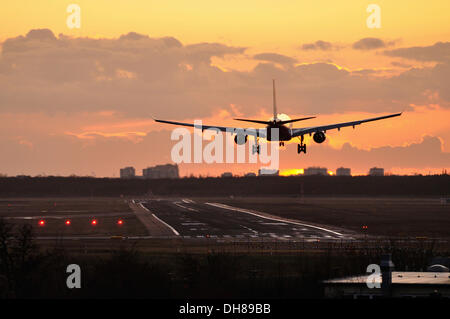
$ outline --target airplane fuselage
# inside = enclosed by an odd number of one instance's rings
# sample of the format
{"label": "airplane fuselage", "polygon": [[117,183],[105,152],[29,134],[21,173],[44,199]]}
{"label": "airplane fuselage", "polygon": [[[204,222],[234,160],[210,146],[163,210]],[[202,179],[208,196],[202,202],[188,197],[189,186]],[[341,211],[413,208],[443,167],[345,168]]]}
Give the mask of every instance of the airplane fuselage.
{"label": "airplane fuselage", "polygon": [[[287,141],[291,140],[292,136],[291,129],[284,125],[280,124],[271,124],[266,127],[267,131],[267,141]],[[272,136],[272,130],[270,129],[278,129],[278,139],[276,136]]]}

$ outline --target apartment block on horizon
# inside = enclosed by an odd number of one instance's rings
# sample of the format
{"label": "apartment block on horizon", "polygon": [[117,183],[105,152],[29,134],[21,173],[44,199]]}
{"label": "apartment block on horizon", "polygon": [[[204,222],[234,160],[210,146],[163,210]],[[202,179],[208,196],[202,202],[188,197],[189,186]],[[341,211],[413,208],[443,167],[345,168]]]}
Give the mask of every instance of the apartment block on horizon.
{"label": "apartment block on horizon", "polygon": [[179,172],[178,165],[176,164],[167,164],[163,165],[158,165],[151,167],[150,167],[143,169],[143,178],[149,179],[168,178],[179,178]]}
{"label": "apartment block on horizon", "polygon": [[129,167],[121,168],[120,171],[120,178],[132,178],[136,177],[135,172],[135,168],[130,166]]}
{"label": "apartment block on horizon", "polygon": [[271,169],[262,168],[258,170],[258,176],[279,176],[279,170]]}
{"label": "apartment block on horizon", "polygon": [[316,175],[324,175],[324,176],[328,175],[328,173],[327,168],[319,167],[309,167],[305,169],[304,170],[304,174],[305,176]]}
{"label": "apartment block on horizon", "polygon": [[369,172],[369,176],[384,176],[384,168],[383,168],[374,167],[370,168]]}
{"label": "apartment block on horizon", "polygon": [[340,167],[336,169],[336,176],[351,176],[351,169],[349,168]]}

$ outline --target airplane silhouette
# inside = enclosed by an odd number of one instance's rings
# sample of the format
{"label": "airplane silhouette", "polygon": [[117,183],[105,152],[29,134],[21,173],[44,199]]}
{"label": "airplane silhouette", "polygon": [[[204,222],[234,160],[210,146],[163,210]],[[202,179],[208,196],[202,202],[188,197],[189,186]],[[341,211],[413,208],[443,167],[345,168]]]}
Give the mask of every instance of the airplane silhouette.
{"label": "airplane silhouette", "polygon": [[[256,137],[256,145],[253,145],[253,153],[259,153],[259,138],[264,138],[268,141],[278,141],[280,146],[284,146],[284,141],[289,141],[294,138],[299,138],[300,142],[297,149],[298,155],[302,152],[306,154],[306,144],[303,143],[305,135],[313,135],[313,140],[317,143],[323,143],[326,138],[325,132],[329,130],[352,126],[354,129],[356,125],[364,123],[400,116],[403,113],[398,113],[356,121],[317,126],[298,128],[292,128],[285,125],[287,124],[310,119],[316,117],[307,117],[294,119],[284,120],[279,119],[277,113],[275,82],[273,79],[273,119],[268,121],[236,118],[235,120],[261,124],[267,125],[265,128],[257,129],[249,128],[245,129],[232,127],[227,127],[204,125],[199,126],[195,124],[155,119],[156,122],[175,125],[185,126],[198,128],[202,130],[209,129],[213,129],[225,132],[232,132],[236,133],[234,140],[236,144],[241,145],[246,143],[249,135]],[[272,129],[278,130],[278,134],[272,135]]]}

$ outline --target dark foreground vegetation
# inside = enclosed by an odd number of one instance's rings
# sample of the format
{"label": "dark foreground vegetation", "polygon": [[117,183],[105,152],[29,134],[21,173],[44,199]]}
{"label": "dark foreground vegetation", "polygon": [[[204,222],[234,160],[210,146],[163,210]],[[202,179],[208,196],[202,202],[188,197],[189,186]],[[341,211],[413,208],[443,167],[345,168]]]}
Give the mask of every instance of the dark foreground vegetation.
{"label": "dark foreground vegetation", "polygon": [[[380,247],[374,249],[348,250],[311,250],[291,252],[252,253],[224,252],[211,250],[203,253],[182,252],[172,253],[149,253],[132,248],[112,249],[102,253],[75,253],[57,246],[45,249],[36,245],[33,240],[33,232],[29,225],[13,226],[0,219],[0,298],[184,298],[323,298],[322,280],[346,275],[364,273],[370,263],[379,263],[381,254],[391,252],[397,270],[424,270],[437,254],[448,255],[448,251],[437,251],[434,245],[422,246],[420,248]],[[68,289],[66,285],[67,274],[66,267],[70,264],[78,264],[81,268],[81,289]]]}
{"label": "dark foreground vegetation", "polygon": [[351,177],[341,176],[316,176],[270,177],[214,178],[151,179],[129,179],[78,177],[6,177],[0,178],[0,197],[47,196],[137,196],[149,194],[175,196],[258,196],[277,195],[298,196],[302,194],[307,195],[322,195],[326,196],[341,195],[376,196],[437,196],[450,195],[450,175],[435,175],[433,176],[360,176]]}

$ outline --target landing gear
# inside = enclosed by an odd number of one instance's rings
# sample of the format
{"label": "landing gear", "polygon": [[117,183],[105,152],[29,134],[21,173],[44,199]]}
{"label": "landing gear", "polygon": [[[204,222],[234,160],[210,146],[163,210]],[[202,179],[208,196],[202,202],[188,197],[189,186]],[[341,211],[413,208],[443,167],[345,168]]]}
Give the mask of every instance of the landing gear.
{"label": "landing gear", "polygon": [[300,145],[299,143],[297,151],[299,155],[301,152],[302,152],[306,154],[306,145]]}
{"label": "landing gear", "polygon": [[252,146],[252,154],[256,154],[255,153],[259,154],[260,152],[259,137],[257,137],[256,142],[256,144]]}
{"label": "landing gear", "polygon": [[280,148],[282,146],[285,146],[284,142],[280,141],[279,144]]}
{"label": "landing gear", "polygon": [[252,150],[252,152],[253,154],[258,153],[259,155],[260,151],[260,146],[258,145],[253,145]]}
{"label": "landing gear", "polygon": [[298,148],[297,151],[299,155],[302,152],[306,154],[306,145],[304,144],[303,143],[304,138],[303,135],[300,138],[300,144],[298,144]]}

